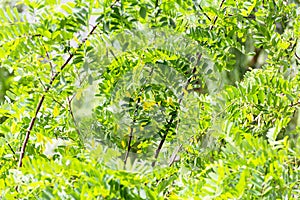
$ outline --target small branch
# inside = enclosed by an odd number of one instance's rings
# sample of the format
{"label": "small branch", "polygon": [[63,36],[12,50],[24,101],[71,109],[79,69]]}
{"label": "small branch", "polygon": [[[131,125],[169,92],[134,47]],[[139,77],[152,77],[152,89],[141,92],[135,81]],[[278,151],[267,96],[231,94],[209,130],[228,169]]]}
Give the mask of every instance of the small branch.
{"label": "small branch", "polygon": [[[80,137],[81,133],[79,129],[78,130],[78,125],[73,113],[72,105],[72,101],[74,98],[76,94],[75,92],[71,97],[72,98],[67,97],[68,106],[68,110],[74,123],[76,132],[77,132]],[[61,102],[57,101],[53,96],[52,99],[52,100],[59,104],[62,108],[66,109],[66,105],[65,107]],[[88,76],[83,76],[85,77],[81,80],[79,80],[79,86],[81,86],[83,82],[86,78]]]}
{"label": "small branch", "polygon": [[[127,162],[127,158],[128,159],[131,148],[131,144],[133,136],[133,127],[136,121],[136,118],[138,114],[138,110],[141,98],[139,96],[138,98],[135,109],[132,124],[130,128],[130,132],[128,141],[127,145],[127,149],[124,160],[124,168]],[[152,68],[150,72],[148,77],[152,78],[151,77],[153,73],[154,69],[155,68]],[[142,87],[139,92],[140,93],[145,89]],[[147,81],[147,78],[144,82],[145,85],[148,80]]]}
{"label": "small branch", "polygon": [[210,17],[205,13],[200,5],[198,5],[198,6],[202,12],[206,17],[208,19],[210,20],[208,21],[212,21]]}
{"label": "small branch", "polygon": [[[298,40],[299,39],[296,39],[290,51],[292,51],[290,52],[294,51],[295,47],[297,46]],[[296,52],[295,51],[295,53],[296,53]]]}
{"label": "small branch", "polygon": [[[156,159],[157,159],[160,152],[165,141],[167,135],[169,131],[169,129],[174,120],[173,116],[169,122],[168,121],[169,126],[164,135],[155,153],[154,159],[155,157],[155,159],[152,164],[152,167],[154,167],[156,163]],[[185,86],[185,90],[187,90],[188,86],[191,82],[191,81],[194,76],[196,72],[196,66],[194,66],[194,68],[192,70],[191,75],[187,81]],[[184,94],[184,90],[181,95],[181,97],[178,101],[179,106],[181,105],[183,98]],[[198,62],[200,61],[202,57],[202,53],[201,52],[198,56]],[[179,123],[177,120],[176,131],[176,132],[178,131],[178,127]],[[176,159],[176,154],[179,152],[173,153]],[[178,110],[179,108],[180,107],[176,108]]]}
{"label": "small branch", "polygon": [[119,61],[117,57],[116,57],[114,53],[110,48],[109,51],[112,55],[116,61]]}
{"label": "small branch", "polygon": [[300,58],[295,51],[295,56],[299,61],[300,59]]}
{"label": "small branch", "polygon": [[52,96],[52,100],[58,104],[63,108],[65,109],[65,107],[62,103],[58,101],[54,98]]}
{"label": "small branch", "polygon": [[43,44],[44,49],[46,53],[46,56],[48,60],[48,62],[50,66],[51,74],[51,78],[54,74],[54,67],[52,63],[48,52],[45,46]]}
{"label": "small branch", "polygon": [[[217,15],[214,19],[213,24],[210,28],[210,31],[213,29],[216,22],[218,18],[218,17]],[[219,8],[222,8],[223,4],[224,4],[225,0],[222,0],[219,6]]]}
{"label": "small branch", "polygon": [[77,132],[79,137],[81,134],[79,128],[78,130],[78,126],[73,113],[71,104],[74,97],[74,94],[71,98],[70,100],[68,96],[67,100],[68,98],[68,105],[69,109],[68,109],[74,123],[76,132]]}
{"label": "small branch", "polygon": [[180,149],[181,149],[183,145],[181,143],[175,150],[172,155],[170,159],[169,166],[170,167],[176,160],[177,155]]}
{"label": "small branch", "polygon": [[222,0],[222,1],[219,6],[219,8],[222,8],[223,4],[224,4],[225,0]]}
{"label": "small branch", "polygon": [[292,103],[288,106],[292,107],[300,105],[300,101],[299,101],[295,103]]}
{"label": "small branch", "polygon": [[6,141],[7,144],[10,149],[15,156],[16,153],[15,152],[9,143]]}
{"label": "small branch", "polygon": [[157,8],[159,3],[159,0],[156,0],[155,3],[155,8]]}
{"label": "small branch", "polygon": [[30,123],[29,126],[28,131],[27,129],[26,135],[21,148],[19,160],[18,165],[18,167],[22,167],[22,161],[25,154],[26,145],[27,145],[31,131],[32,131],[35,121],[43,103],[45,98],[45,94],[43,94],[39,102],[38,101],[38,105],[36,109],[34,117],[32,118]]}
{"label": "small branch", "polygon": [[115,0],[115,2],[110,6],[111,10],[116,4],[117,2],[118,4],[119,0]]}
{"label": "small branch", "polygon": [[169,126],[168,127],[165,132],[165,134],[164,134],[162,139],[159,144],[157,149],[156,150],[154,158],[155,159],[152,163],[152,167],[154,167],[156,163],[156,161],[162,148],[168,133],[171,125],[173,122],[173,118],[171,118],[171,119],[168,123]]}
{"label": "small branch", "polygon": [[161,11],[159,8],[159,0],[156,0],[155,3],[155,10],[157,10],[156,14],[155,15],[155,20],[157,20],[157,18]]}
{"label": "small branch", "polygon": [[46,87],[45,86],[42,82],[40,78],[38,78],[38,79],[40,83],[44,89],[44,91],[46,91]]}
{"label": "small branch", "polygon": [[135,109],[132,123],[130,127],[130,132],[128,141],[127,145],[127,149],[124,160],[124,166],[126,165],[128,157],[129,157],[129,153],[131,149],[131,144],[133,136],[133,127],[136,121],[136,118],[138,114],[137,111],[138,113],[139,104],[141,99],[142,98],[138,97],[138,100],[137,100]]}
{"label": "small branch", "polygon": [[[46,88],[44,93],[39,101],[35,111],[34,117],[32,117],[31,121],[28,128],[21,148],[19,160],[18,165],[18,167],[22,167],[22,161],[24,157],[27,144],[29,140],[30,134],[34,126],[35,122],[35,121],[45,99],[46,95],[50,89],[55,79],[60,75],[61,71],[65,69],[65,68],[70,62],[74,56],[74,54],[70,54],[66,61],[64,63],[60,68],[60,71],[56,72],[51,78],[49,84],[50,85]],[[83,41],[78,47],[78,49],[80,49],[90,35],[94,34],[93,33],[100,23],[99,21],[92,29],[87,36]]]}
{"label": "small branch", "polygon": [[[169,121],[168,121],[166,125],[167,127],[165,131],[164,130],[164,134],[161,141],[160,142],[157,149],[156,150],[154,158],[155,159],[152,163],[152,167],[154,167],[156,163],[157,159],[162,148],[168,134],[172,126],[172,122],[173,123],[175,118],[177,117],[173,115],[171,115],[171,117]],[[175,109],[178,110],[178,107]],[[177,114],[176,114],[177,116],[179,115]],[[163,129],[159,130],[162,131],[162,130]]]}
{"label": "small branch", "polygon": [[51,71],[51,78],[54,74],[54,67],[50,59],[49,53],[48,52],[44,46],[45,49],[47,58],[48,58]]}
{"label": "small branch", "polygon": [[[255,19],[255,15],[249,14],[251,15],[246,16],[242,16],[243,18],[248,19]],[[232,17],[236,15],[230,14],[226,14],[230,17]]]}
{"label": "small branch", "polygon": [[129,157],[129,153],[131,149],[131,144],[133,136],[133,129],[134,128],[130,127],[130,132],[128,141],[127,145],[127,149],[124,161],[124,167],[126,165],[128,157]]}

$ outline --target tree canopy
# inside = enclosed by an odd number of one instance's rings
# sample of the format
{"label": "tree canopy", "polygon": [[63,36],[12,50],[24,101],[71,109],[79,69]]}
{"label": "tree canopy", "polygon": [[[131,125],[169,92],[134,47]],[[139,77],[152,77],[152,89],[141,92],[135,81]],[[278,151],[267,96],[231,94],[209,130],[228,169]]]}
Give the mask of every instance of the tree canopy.
{"label": "tree canopy", "polygon": [[260,1],[252,0],[107,0],[24,0],[3,2],[0,11],[0,165],[0,199],[300,199],[300,114],[299,110],[300,100],[300,47],[298,39],[300,35],[299,0]]}

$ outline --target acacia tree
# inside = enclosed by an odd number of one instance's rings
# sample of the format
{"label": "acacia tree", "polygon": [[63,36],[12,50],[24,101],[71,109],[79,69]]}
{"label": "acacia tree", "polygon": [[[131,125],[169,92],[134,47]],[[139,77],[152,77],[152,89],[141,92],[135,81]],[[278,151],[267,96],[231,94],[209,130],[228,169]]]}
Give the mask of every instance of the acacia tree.
{"label": "acacia tree", "polygon": [[299,44],[299,9],[297,1],[198,1],[120,0],[94,1],[81,0],[75,1],[24,1],[17,2],[15,6],[0,10],[1,30],[0,54],[1,68],[11,74],[13,80],[5,94],[5,100],[1,105],[0,147],[1,163],[0,196],[5,199],[53,198],[68,199],[160,199],[205,198],[209,199],[262,198],[299,198],[299,113]]}

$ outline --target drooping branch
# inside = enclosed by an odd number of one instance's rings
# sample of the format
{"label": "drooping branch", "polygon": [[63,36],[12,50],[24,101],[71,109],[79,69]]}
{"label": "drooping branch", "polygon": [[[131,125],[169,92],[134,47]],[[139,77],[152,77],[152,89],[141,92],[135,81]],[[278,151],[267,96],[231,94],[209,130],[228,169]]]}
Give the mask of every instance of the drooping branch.
{"label": "drooping branch", "polygon": [[[57,71],[51,78],[49,84],[44,91],[43,95],[41,97],[35,110],[35,113],[31,120],[24,139],[21,149],[20,154],[18,165],[18,167],[22,167],[22,163],[25,153],[27,144],[29,140],[30,134],[34,126],[38,113],[39,113],[45,99],[46,95],[52,86],[54,81],[66,67],[70,62],[74,56],[75,51],[73,54],[72,52],[60,68],[60,71]],[[100,22],[98,22],[91,30],[78,47],[78,49],[80,49],[91,35],[92,35],[98,26],[99,26]]]}

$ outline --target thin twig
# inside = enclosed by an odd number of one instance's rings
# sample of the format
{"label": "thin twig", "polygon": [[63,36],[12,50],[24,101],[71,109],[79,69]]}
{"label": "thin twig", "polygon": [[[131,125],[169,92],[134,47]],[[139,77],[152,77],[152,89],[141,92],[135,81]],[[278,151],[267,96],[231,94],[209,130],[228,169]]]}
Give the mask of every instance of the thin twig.
{"label": "thin twig", "polygon": [[[156,150],[154,159],[155,159],[152,163],[152,167],[154,167],[156,163],[156,161],[164,143],[172,123],[173,123],[174,119],[173,116],[168,123],[168,128],[165,132],[161,141],[159,144],[158,148]],[[196,66],[193,67],[195,68],[193,68],[190,76],[185,85],[185,86],[184,90],[186,90],[187,90],[188,86],[191,82],[191,81],[194,76],[196,72]],[[176,108],[177,110],[178,111],[183,99],[184,93],[184,92],[183,90],[181,96],[181,97],[178,101],[179,106]],[[200,61],[202,57],[202,53],[201,52],[198,56],[198,62]],[[179,123],[177,120],[176,131],[177,132],[179,124]],[[178,152],[176,154],[175,152],[173,153],[175,157]],[[177,114],[178,115],[179,111]]]}
{"label": "thin twig", "polygon": [[161,11],[159,8],[159,0],[156,0],[155,5],[155,10],[157,10],[156,14],[155,15],[155,19],[156,21],[159,14]]}
{"label": "thin twig", "polygon": [[205,13],[200,5],[198,5],[198,6],[202,12],[207,18],[208,19],[210,20],[208,21],[212,21],[210,17]]}
{"label": "thin twig", "polygon": [[[169,166],[171,166],[175,160],[176,156],[180,149],[182,145],[181,143],[180,148],[177,148],[173,153],[171,159],[171,163],[170,161]],[[195,66],[192,72],[192,74],[190,78],[189,78],[185,87],[186,87],[187,90],[187,88],[191,80],[191,79],[196,71],[196,66]],[[217,15],[214,19],[213,25],[210,28],[210,32],[213,29],[216,22],[218,18],[218,17]],[[219,6],[219,8],[222,8],[223,4],[224,4],[225,0],[222,0]],[[201,59],[202,55],[201,53],[198,57],[198,63],[200,59]],[[180,124],[177,124],[176,131],[177,133],[178,129],[178,125]],[[179,101],[181,104],[182,99],[180,99]],[[199,8],[203,11],[200,5]],[[208,19],[211,19],[208,17],[207,15]]]}
{"label": "thin twig", "polygon": [[45,86],[39,77],[38,79],[44,89],[44,91],[46,91],[46,87]]}
{"label": "thin twig", "polygon": [[[136,103],[135,111],[134,112],[134,116],[133,116],[134,118],[130,127],[130,132],[127,145],[127,149],[124,160],[124,168],[127,162],[127,158],[128,159],[131,148],[131,144],[133,136],[133,127],[136,121],[136,118],[138,114],[138,111],[141,98],[139,96],[138,99]],[[154,68],[151,68],[151,70],[149,74],[148,78],[151,78],[152,74],[153,74]],[[145,89],[142,87],[139,92],[140,94]],[[146,79],[144,82],[144,84],[146,84],[148,80]]]}
{"label": "thin twig", "polygon": [[183,145],[181,143],[175,150],[172,155],[170,159],[169,166],[170,167],[176,160],[177,155],[180,149],[181,149]]}
{"label": "thin twig", "polygon": [[57,103],[63,108],[65,109],[65,106],[60,102],[54,98],[52,96],[52,100]]}
{"label": "thin twig", "polygon": [[295,51],[295,56],[299,61],[300,59],[300,58]]}
{"label": "thin twig", "polygon": [[[131,148],[131,144],[133,136],[133,128],[131,125],[130,130],[130,132],[127,145],[127,149],[124,160],[124,166],[126,165],[128,157],[129,157],[129,155]],[[133,123],[135,123],[135,120],[133,120]]]}
{"label": "thin twig", "polygon": [[54,74],[54,67],[52,63],[48,52],[44,46],[45,49],[47,58],[48,58],[51,71],[51,76],[55,75]]}
{"label": "thin twig", "polygon": [[294,43],[290,51],[292,52],[292,50],[293,52],[298,43],[298,38],[297,38]]}
{"label": "thin twig", "polygon": [[299,101],[295,103],[292,103],[288,106],[292,107],[300,105],[300,101]]}
{"label": "thin twig", "polygon": [[[65,69],[65,68],[70,62],[74,56],[74,55],[72,52],[64,63],[60,68],[60,71],[56,72],[51,78],[49,84],[45,90],[41,98],[38,103],[37,107],[36,108],[34,117],[32,118],[27,131],[21,148],[19,160],[18,165],[18,167],[22,167],[22,162],[24,157],[27,144],[29,140],[30,134],[34,126],[35,122],[35,121],[45,99],[46,95],[50,89],[55,79],[60,75],[61,71]],[[94,34],[93,33],[100,23],[99,21],[92,29],[87,36],[78,47],[78,49],[80,49],[90,35]]]}
{"label": "thin twig", "polygon": [[156,150],[154,158],[154,161],[152,163],[152,167],[154,167],[156,163],[156,161],[161,150],[166,138],[170,128],[171,124],[172,122],[173,124],[173,118],[171,118],[169,122],[166,124],[168,124],[168,128],[165,130],[165,134],[164,134],[162,139],[159,144],[157,149]]}
{"label": "thin twig", "polygon": [[159,7],[158,6],[159,0],[156,0],[155,4],[155,8]]}
{"label": "thin twig", "polygon": [[67,100],[68,98],[68,103],[69,109],[68,109],[74,123],[76,132],[78,133],[78,137],[79,136],[81,135],[80,130],[79,130],[77,125],[77,121],[76,121],[73,113],[71,104],[74,97],[74,94],[70,99],[68,96]]}
{"label": "thin twig", "polygon": [[115,2],[110,6],[111,10],[119,1],[120,0],[115,0]]}
{"label": "thin twig", "polygon": [[[216,22],[218,18],[218,17],[217,15],[214,19],[212,26],[210,27],[210,31],[213,29]],[[224,4],[225,0],[222,0],[219,6],[219,8],[222,8],[223,4]]]}
{"label": "thin twig", "polygon": [[26,145],[27,145],[29,138],[31,132],[33,128],[37,115],[39,112],[43,103],[45,98],[45,94],[43,94],[39,102],[38,101],[38,105],[36,109],[34,117],[32,118],[30,123],[29,126],[28,131],[27,129],[26,135],[21,148],[19,160],[18,165],[18,167],[22,167],[22,161],[25,154]]}
{"label": "thin twig", "polygon": [[15,156],[16,153],[15,152],[9,143],[6,141],[7,144],[10,149]]}
{"label": "thin twig", "polygon": [[54,68],[54,67],[52,63],[48,52],[45,46],[43,44],[44,49],[46,53],[46,57],[48,58],[48,62],[50,66],[51,74],[51,78],[54,74],[54,70],[53,72]]}

